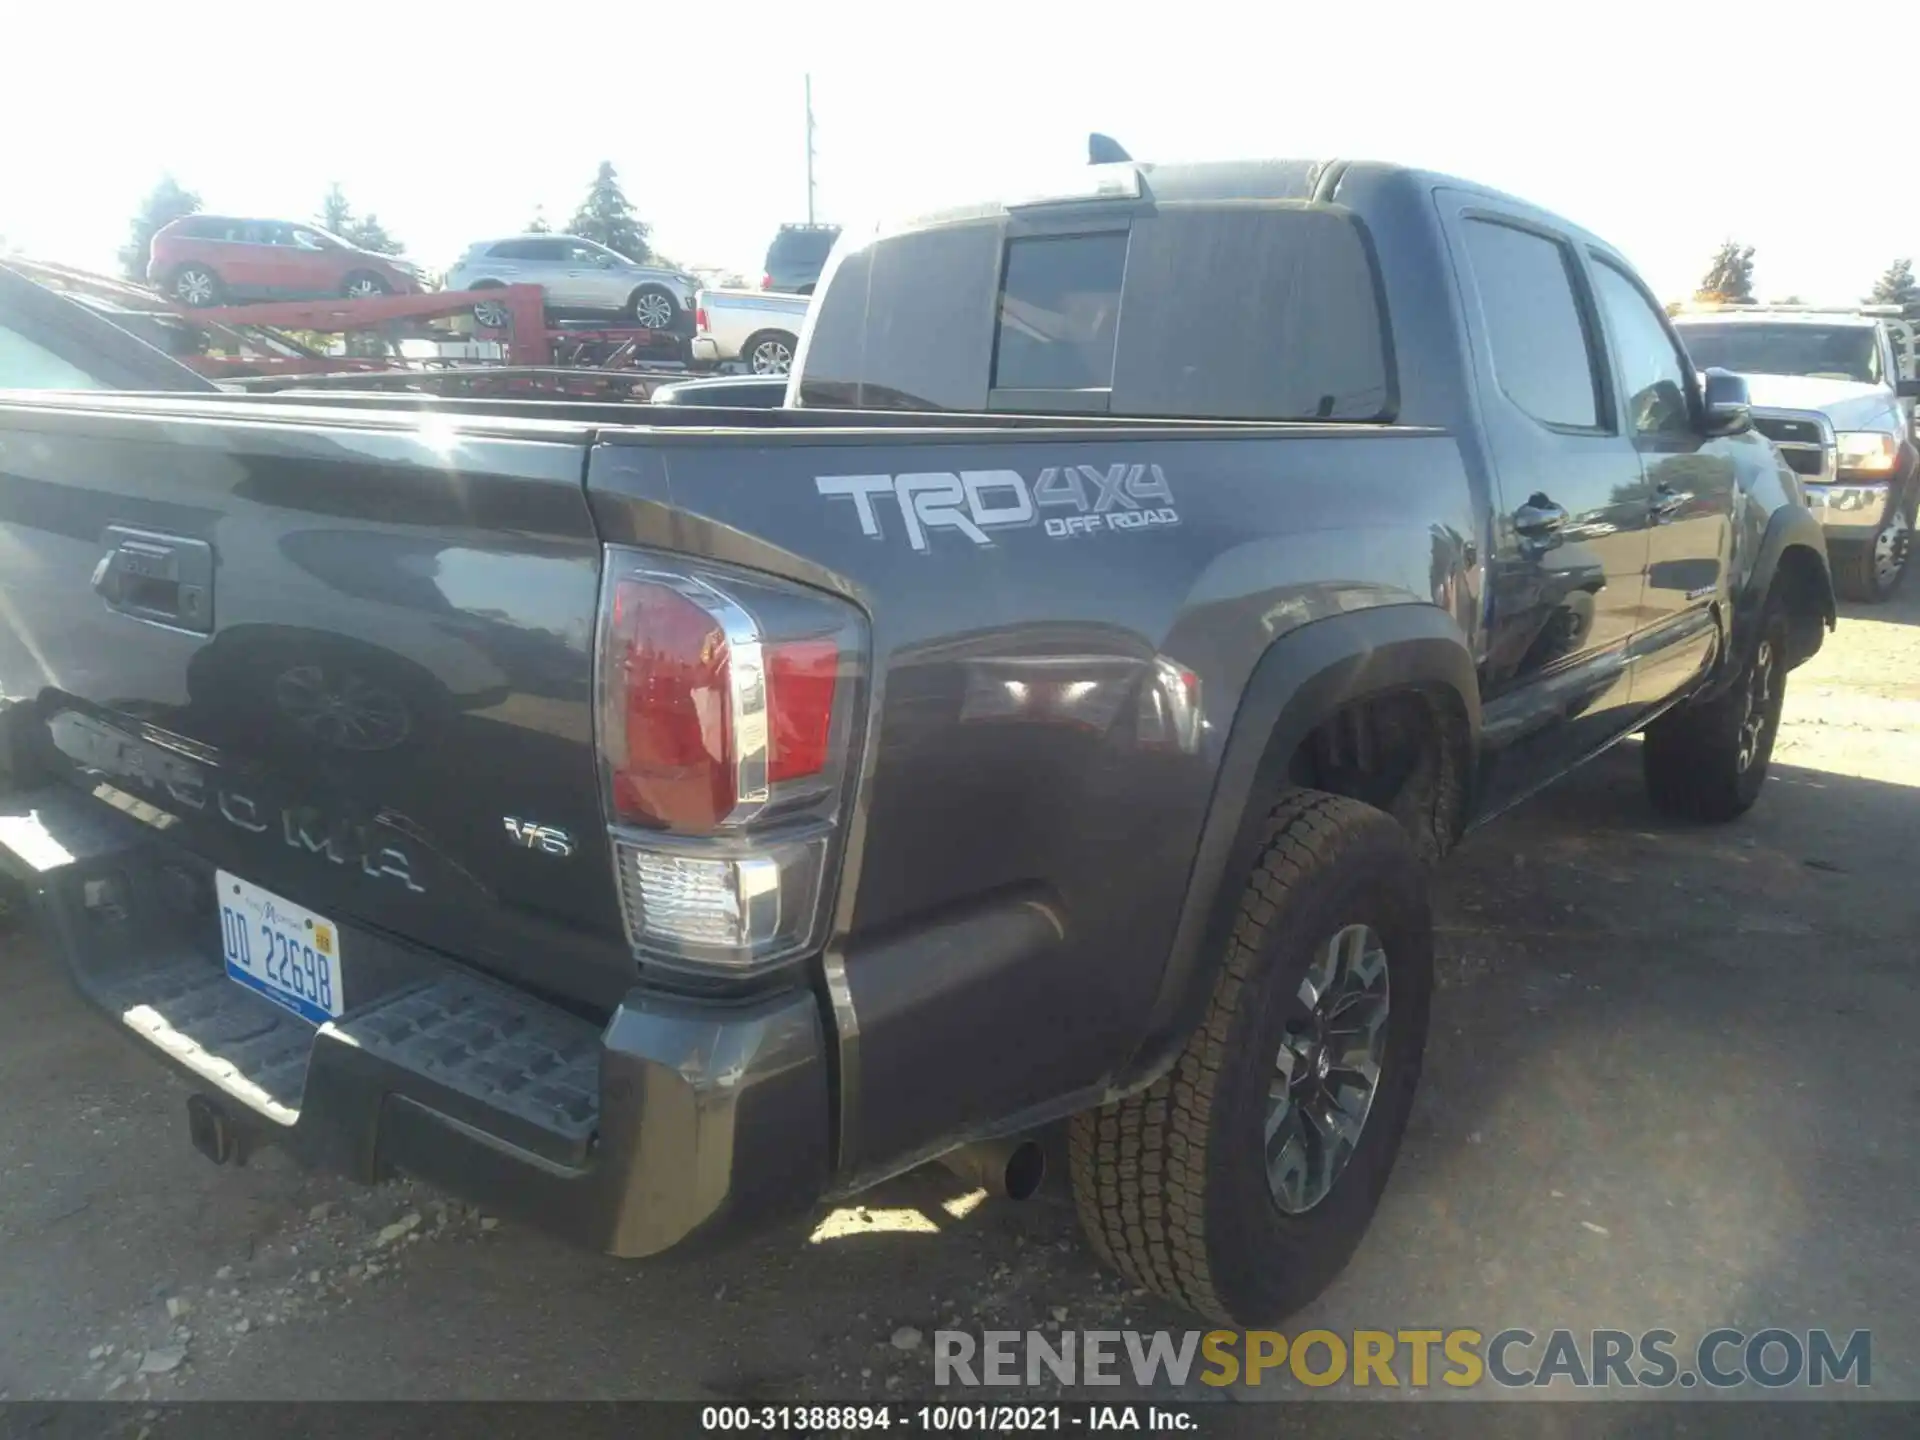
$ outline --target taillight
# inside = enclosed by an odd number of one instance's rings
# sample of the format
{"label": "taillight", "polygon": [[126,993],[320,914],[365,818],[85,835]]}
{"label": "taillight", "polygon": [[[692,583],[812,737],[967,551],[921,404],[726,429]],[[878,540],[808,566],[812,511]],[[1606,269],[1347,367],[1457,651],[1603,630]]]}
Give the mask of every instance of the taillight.
{"label": "taillight", "polygon": [[641,962],[752,972],[796,958],[817,944],[830,894],[826,882],[847,787],[852,781],[866,662],[866,628],[860,612],[843,600],[783,581],[610,548],[601,629],[598,736],[618,880],[629,941]]}
{"label": "taillight", "polygon": [[695,317],[696,329],[703,332],[710,329],[706,308],[702,305],[696,308]]}
{"label": "taillight", "polygon": [[615,817],[633,822],[696,829],[712,828],[731,815],[740,797],[732,722],[731,683],[735,665],[724,629],[709,613],[668,586],[651,581],[619,580],[615,587],[610,661],[618,668],[620,742],[612,757],[612,800]]}
{"label": "taillight", "polygon": [[763,291],[771,291],[774,286],[773,278],[770,272],[764,273],[760,287]]}

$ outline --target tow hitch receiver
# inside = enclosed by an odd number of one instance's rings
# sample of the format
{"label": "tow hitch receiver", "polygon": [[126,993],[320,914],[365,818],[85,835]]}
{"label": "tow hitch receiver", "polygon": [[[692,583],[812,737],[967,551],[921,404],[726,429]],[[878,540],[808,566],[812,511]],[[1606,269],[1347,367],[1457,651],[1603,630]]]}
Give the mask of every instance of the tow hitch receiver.
{"label": "tow hitch receiver", "polygon": [[245,1127],[238,1125],[217,1100],[205,1094],[194,1094],[188,1098],[187,1105],[190,1138],[194,1148],[216,1164],[240,1167],[246,1164],[253,1147],[252,1141]]}

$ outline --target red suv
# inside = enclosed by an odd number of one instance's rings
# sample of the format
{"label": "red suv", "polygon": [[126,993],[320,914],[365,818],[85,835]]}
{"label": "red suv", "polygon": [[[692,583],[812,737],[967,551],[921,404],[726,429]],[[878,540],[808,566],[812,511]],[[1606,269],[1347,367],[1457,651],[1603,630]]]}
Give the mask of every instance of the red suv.
{"label": "red suv", "polygon": [[419,268],[404,260],[359,248],[316,225],[196,214],[167,223],[153,235],[147,272],[148,282],[182,305],[203,307],[250,300],[285,300],[415,293],[427,288]]}

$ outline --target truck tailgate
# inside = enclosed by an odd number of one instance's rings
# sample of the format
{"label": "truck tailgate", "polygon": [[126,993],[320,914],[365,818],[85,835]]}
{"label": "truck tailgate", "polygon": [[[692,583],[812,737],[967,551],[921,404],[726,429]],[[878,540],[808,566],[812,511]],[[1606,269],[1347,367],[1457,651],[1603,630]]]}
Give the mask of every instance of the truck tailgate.
{"label": "truck tailgate", "polygon": [[145,822],[197,864],[194,885],[218,873],[340,927],[348,991],[361,995],[391,982],[363,967],[411,941],[590,1010],[610,1010],[633,978],[611,880],[591,733],[592,656],[600,551],[581,480],[591,431],[550,421],[464,426],[403,416],[257,405],[246,410],[119,399],[107,407],[0,405],[0,693],[10,701],[15,766]]}

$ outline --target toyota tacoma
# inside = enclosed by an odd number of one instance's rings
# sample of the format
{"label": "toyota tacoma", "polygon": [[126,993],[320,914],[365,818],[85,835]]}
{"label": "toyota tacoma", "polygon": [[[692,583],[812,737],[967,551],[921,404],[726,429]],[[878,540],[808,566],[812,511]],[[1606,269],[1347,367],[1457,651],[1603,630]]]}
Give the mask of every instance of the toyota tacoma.
{"label": "toyota tacoma", "polygon": [[842,239],[800,337],[788,406],[758,411],[330,394],[15,393],[0,397],[0,847],[83,994],[189,1080],[192,1139],[222,1161],[269,1142],[368,1181],[399,1171],[619,1257],[725,1236],[941,1157],[1019,1157],[1015,1137],[1070,1119],[1071,1184],[1093,1248],[1137,1283],[1213,1317],[1271,1321],[1321,1290],[1358,1244],[1386,1184],[1420,1074],[1434,970],[1425,872],[1463,833],[1636,732],[1653,804],[1690,821],[1730,821],[1757,799],[1790,670],[1816,652],[1835,615],[1822,533],[1734,375],[1696,371],[1659,306],[1618,251],[1547,212],[1457,179],[1360,161],[1161,166],[1114,159],[1069,176],[1056,193],[968,207]]}

